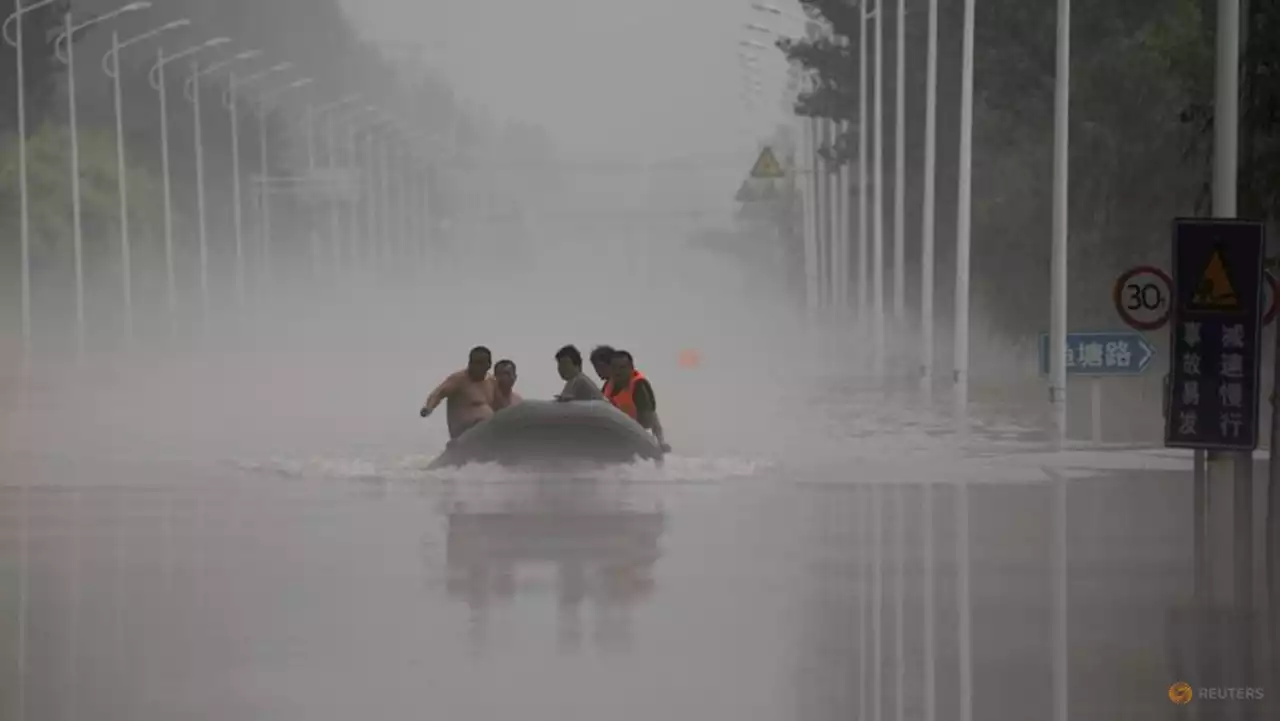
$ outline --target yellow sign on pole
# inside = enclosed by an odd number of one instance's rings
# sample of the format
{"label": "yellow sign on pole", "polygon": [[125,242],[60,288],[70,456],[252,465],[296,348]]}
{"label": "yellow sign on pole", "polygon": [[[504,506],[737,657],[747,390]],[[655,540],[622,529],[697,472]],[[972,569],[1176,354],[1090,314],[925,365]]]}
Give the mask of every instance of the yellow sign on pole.
{"label": "yellow sign on pole", "polygon": [[1204,309],[1232,310],[1239,308],[1239,300],[1232,285],[1227,268],[1220,252],[1215,250],[1208,263],[1199,286],[1197,288],[1192,300],[1192,306]]}
{"label": "yellow sign on pole", "polygon": [[775,155],[769,146],[765,146],[762,150],[750,173],[750,177],[758,179],[779,179],[785,177],[785,173],[782,168]]}

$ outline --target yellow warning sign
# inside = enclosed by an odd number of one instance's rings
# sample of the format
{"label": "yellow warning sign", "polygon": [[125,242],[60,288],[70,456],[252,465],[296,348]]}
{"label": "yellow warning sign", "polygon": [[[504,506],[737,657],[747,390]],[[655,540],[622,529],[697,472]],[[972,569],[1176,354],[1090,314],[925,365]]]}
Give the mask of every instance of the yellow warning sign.
{"label": "yellow warning sign", "polygon": [[1220,251],[1215,249],[1208,263],[1192,299],[1192,306],[1206,310],[1232,310],[1240,308],[1240,301],[1230,280],[1229,274]]}
{"label": "yellow warning sign", "polygon": [[766,146],[762,150],[750,173],[750,177],[760,179],[774,179],[786,177],[784,171],[770,147]]}

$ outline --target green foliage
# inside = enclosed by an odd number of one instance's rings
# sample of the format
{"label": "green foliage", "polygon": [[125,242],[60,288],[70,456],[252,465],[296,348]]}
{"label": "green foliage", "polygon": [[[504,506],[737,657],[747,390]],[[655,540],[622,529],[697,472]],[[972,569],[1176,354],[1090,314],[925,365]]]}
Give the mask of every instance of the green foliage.
{"label": "green foliage", "polygon": [[[73,251],[73,228],[70,135],[66,127],[45,125],[28,139],[28,167],[30,230],[33,253],[42,258],[68,257]],[[111,132],[93,129],[80,131],[80,161],[82,228],[86,255],[93,255],[105,245],[116,242],[119,230],[119,208],[115,138]],[[162,189],[159,181],[146,169],[137,165],[129,165],[127,190],[131,235],[142,249],[161,236],[163,229]],[[19,244],[20,200],[17,137],[9,134],[0,141],[0,235],[7,245]]]}
{"label": "green foliage", "polygon": [[[1214,58],[1214,4],[1205,0],[1075,0],[1072,4],[1070,215],[1072,250],[1073,283],[1090,301],[1073,305],[1073,313],[1111,319],[1104,287],[1084,287],[1124,264],[1140,261],[1167,263],[1169,218],[1207,211],[1212,143]],[[1057,3],[1053,0],[979,0],[975,26],[974,229],[974,283],[980,294],[1042,298],[1038,268],[1047,268],[1051,189]],[[1276,219],[1280,212],[1280,54],[1280,5],[1255,0],[1245,3],[1246,41],[1242,76],[1240,215]],[[856,120],[859,71],[859,11],[843,0],[799,0],[808,14],[823,21],[844,44],[820,37],[778,43],[787,56],[816,79],[796,103],[797,114]],[[953,198],[959,91],[961,0],[939,0],[939,229],[940,269],[945,277]],[[907,19],[907,198],[917,197],[922,148],[925,12],[909,12]],[[896,1],[885,2],[885,142],[892,143]],[[995,303],[1005,323],[1026,332],[1040,330],[1046,310],[1038,301],[1018,304]],[[855,159],[856,138],[851,133],[831,144],[825,153],[839,162]],[[1009,262],[1023,263],[1025,270],[1010,272]]]}

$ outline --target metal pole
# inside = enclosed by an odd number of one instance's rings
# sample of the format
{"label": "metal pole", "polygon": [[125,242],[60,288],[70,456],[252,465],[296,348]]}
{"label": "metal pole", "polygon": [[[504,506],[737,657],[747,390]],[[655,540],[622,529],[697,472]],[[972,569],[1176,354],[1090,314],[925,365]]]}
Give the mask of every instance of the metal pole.
{"label": "metal pole", "polygon": [[[313,104],[308,104],[306,108],[306,141],[308,160],[309,183],[314,181],[314,174],[316,167],[315,131],[314,127],[315,115]],[[318,281],[320,276],[319,261],[320,250],[318,246],[319,240],[318,235],[315,231],[315,216],[313,208],[309,208],[309,225],[311,229],[309,250],[313,281]]]}
{"label": "metal pole", "polygon": [[873,368],[876,379],[882,379],[885,371],[885,343],[886,337],[884,299],[883,175],[883,0],[878,0],[875,21],[874,96],[874,130],[873,134],[874,172],[874,193],[872,214],[873,222],[873,291],[874,315],[873,348],[874,357]]}
{"label": "metal pole", "polygon": [[[1213,214],[1219,218],[1236,218],[1237,213],[1240,41],[1240,0],[1219,0],[1217,18],[1213,184]],[[1253,636],[1248,632],[1253,609],[1253,455],[1251,451],[1238,451],[1217,459],[1210,453],[1208,490],[1212,497],[1216,485],[1226,486],[1226,471],[1233,466],[1233,544],[1233,595],[1238,627],[1233,639],[1239,650],[1238,678],[1251,678]],[[1221,472],[1221,480],[1214,479]]]}
{"label": "metal pole", "polygon": [[872,585],[872,615],[871,619],[872,645],[871,663],[872,671],[872,712],[871,721],[883,721],[883,663],[882,642],[883,622],[883,513],[882,490],[879,484],[874,484],[871,489],[872,499],[872,542],[873,562]]}
{"label": "metal pole", "polygon": [[830,261],[829,227],[830,215],[828,211],[829,199],[827,188],[829,181],[825,160],[820,156],[820,151],[827,141],[828,121],[824,118],[815,118],[815,141],[813,154],[816,238],[817,282],[819,307],[825,309],[830,305],[829,271]]}
{"label": "metal pole", "polygon": [[163,197],[164,205],[164,232],[166,275],[167,305],[172,333],[177,333],[177,298],[175,268],[173,249],[173,233],[172,200],[167,105],[167,93],[164,68],[165,61],[163,49],[157,49],[158,96],[161,119],[161,148]]}
{"label": "metal pole", "polygon": [[[350,204],[349,227],[350,260],[353,271],[358,277],[361,271],[360,242],[360,205],[364,191],[364,182],[358,182],[359,187],[355,188]],[[356,169],[358,162],[358,149],[356,143],[356,132],[354,128],[349,131],[348,138],[348,155],[351,167]],[[366,173],[361,169],[362,176]]]}
{"label": "metal pole", "polygon": [[68,11],[64,17],[64,29],[67,39],[67,81],[69,108],[68,124],[69,128],[72,162],[71,185],[72,197],[73,247],[75,275],[76,325],[75,329],[77,358],[82,365],[86,360],[86,323],[84,277],[81,186],[75,73],[72,13]]}
{"label": "metal pole", "polygon": [[858,173],[859,194],[858,229],[859,252],[858,317],[864,333],[869,314],[868,302],[869,296],[868,236],[867,147],[867,23],[866,0],[860,1],[859,45],[859,88]]}
{"label": "metal pole", "polygon": [[[843,204],[841,199],[843,191],[841,168],[836,168],[834,173],[828,170],[827,175],[829,230],[828,236],[829,292],[829,303],[838,314],[840,307],[840,287],[839,278],[841,266],[841,246],[844,237],[842,208]],[[826,122],[829,135],[829,141],[834,149],[840,125],[832,119]]]}
{"label": "metal pole", "polygon": [[894,601],[895,609],[894,619],[895,651],[895,721],[904,721],[905,715],[906,684],[905,627],[906,573],[907,558],[906,549],[906,498],[903,484],[894,484],[895,517],[894,544],[895,564],[896,568]]}
{"label": "metal pole", "polygon": [[804,118],[802,122],[803,140],[803,156],[807,167],[803,187],[803,217],[806,299],[806,308],[810,321],[814,320],[819,303],[818,276],[819,268],[817,254],[818,250],[817,225],[816,173],[814,148],[816,143],[816,118]]}
{"label": "metal pole", "polygon": [[932,482],[926,481],[922,488],[921,528],[922,562],[923,634],[923,675],[924,721],[937,721],[936,675],[936,654],[935,569],[933,525],[933,502],[934,486]]}
{"label": "metal pole", "polygon": [[367,198],[365,206],[366,216],[366,236],[365,241],[369,254],[369,267],[376,281],[379,269],[379,245],[376,240],[376,218],[378,203],[376,168],[373,141],[373,130],[368,130],[365,136],[364,144],[367,173]]}
{"label": "metal pole", "polygon": [[970,549],[968,484],[962,480],[958,485],[955,505],[956,527],[958,634],[959,696],[958,721],[973,721],[973,666],[971,628]]}
{"label": "metal pole", "polygon": [[897,0],[896,37],[895,140],[894,211],[894,321],[899,335],[905,331],[905,122],[905,0]]}
{"label": "metal pole", "polygon": [[[954,400],[956,419],[963,423],[967,415],[968,393],[971,215],[972,136],[973,116],[973,63],[975,0],[965,0],[963,33],[960,137],[958,179],[958,203],[955,303],[954,354]],[[971,689],[963,689],[966,700],[961,721],[970,721],[972,711],[970,695]]]}
{"label": "metal pole", "polygon": [[934,354],[934,320],[936,165],[937,66],[938,58],[938,0],[929,0],[928,19],[926,98],[925,163],[923,184],[921,286],[921,366],[920,387],[923,400],[927,404],[932,402]]}
{"label": "metal pole", "polygon": [[[114,97],[116,132],[118,185],[122,273],[124,296],[124,315],[126,344],[132,346],[134,334],[133,321],[130,236],[128,218],[127,173],[125,155],[119,52],[120,48],[117,31],[113,31],[112,36],[113,93]],[[68,45],[73,40],[69,36]]]}
{"label": "metal pole", "polygon": [[234,233],[235,275],[237,302],[242,312],[245,305],[245,265],[243,249],[242,204],[240,182],[240,158],[241,148],[239,140],[239,118],[237,97],[236,76],[233,71],[229,74],[228,87],[228,108],[230,119],[232,154],[233,213]]}
{"label": "metal pole", "polygon": [[271,279],[271,223],[269,181],[270,174],[269,167],[267,113],[265,106],[260,101],[257,116],[259,128],[260,164],[259,202],[260,206],[261,230],[262,276],[261,281],[265,286],[269,286]]}
{"label": "metal pole", "polygon": [[[342,262],[341,241],[341,226],[338,201],[336,192],[330,192],[328,202],[330,213],[332,254],[333,266],[333,279],[336,283],[340,279]],[[326,126],[326,156],[331,173],[337,169],[335,150],[335,136],[334,121],[331,115]]]}
{"label": "metal pole", "polygon": [[870,518],[872,510],[866,487],[855,490],[857,499],[858,523],[856,534],[858,549],[856,553],[859,591],[858,618],[858,630],[857,634],[859,662],[858,701],[858,721],[868,721],[870,670],[870,658],[868,638],[871,606],[868,590],[871,585],[871,565],[867,549],[868,530],[873,524]]}
{"label": "metal pole", "polygon": [[1054,472],[1051,476],[1053,499],[1053,516],[1051,549],[1052,623],[1053,677],[1053,721],[1069,721],[1069,580],[1067,523],[1068,519],[1068,495],[1067,478]]}
{"label": "metal pole", "polygon": [[195,60],[191,64],[191,78],[193,106],[195,156],[197,195],[198,244],[199,248],[201,304],[203,330],[208,331],[210,307],[209,274],[209,256],[208,251],[203,154],[199,70],[199,63]]}
{"label": "metal pole", "polygon": [[390,139],[387,135],[383,135],[379,144],[381,151],[380,176],[381,236],[384,252],[384,265],[388,272],[394,272],[396,262],[395,243],[393,229],[391,222],[391,194],[390,171],[391,156],[390,149]]}
{"label": "metal pole", "polygon": [[29,368],[32,347],[31,290],[31,259],[26,124],[24,40],[22,0],[14,0],[15,12],[15,52],[16,58],[19,167],[20,217],[21,278],[21,314],[24,369]]}
{"label": "metal pole", "polygon": [[1057,0],[1057,46],[1055,95],[1052,258],[1051,283],[1050,352],[1050,399],[1056,443],[1060,448],[1066,440],[1067,424],[1067,379],[1065,359],[1068,326],[1068,197],[1070,62],[1070,0]]}
{"label": "metal pole", "polygon": [[[841,164],[839,180],[839,256],[837,282],[837,302],[842,318],[846,318],[849,308],[849,270],[852,244],[851,203],[851,190],[852,172],[851,163],[847,160]],[[851,123],[846,120],[840,123],[841,134],[847,136],[851,129]]]}

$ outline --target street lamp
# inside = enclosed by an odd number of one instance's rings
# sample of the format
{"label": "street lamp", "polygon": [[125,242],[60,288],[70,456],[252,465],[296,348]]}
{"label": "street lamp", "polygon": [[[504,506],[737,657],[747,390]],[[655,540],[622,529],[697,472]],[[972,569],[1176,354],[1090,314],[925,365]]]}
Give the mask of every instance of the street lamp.
{"label": "street lamp", "polygon": [[85,306],[81,188],[74,55],[74,38],[77,31],[111,20],[125,13],[151,8],[151,2],[140,1],[125,5],[105,14],[94,17],[77,25],[73,23],[73,14],[69,9],[64,15],[64,31],[54,39],[55,56],[67,66],[67,83],[69,107],[69,128],[72,160],[71,179],[73,222],[73,243],[76,295],[76,335],[78,360],[83,363],[85,355]]}
{"label": "street lamp", "polygon": [[234,72],[230,73],[228,88],[224,94],[222,101],[230,116],[232,149],[233,213],[236,264],[235,275],[238,302],[242,309],[245,301],[245,273],[243,248],[242,205],[240,182],[240,152],[237,95],[238,86],[254,82],[270,74],[287,70],[293,67],[292,63],[284,62],[241,79],[237,78]]}
{"label": "street lamp", "polygon": [[168,63],[187,57],[204,50],[224,45],[231,40],[225,37],[216,37],[167,56],[162,46],[157,49],[157,60],[148,73],[149,82],[152,88],[158,91],[161,124],[162,176],[164,207],[164,232],[168,310],[173,331],[176,331],[177,316],[176,318],[177,297],[173,247],[172,199],[167,106],[167,90],[164,69]]}
{"label": "street lamp", "polygon": [[111,49],[103,56],[102,67],[105,74],[112,78],[116,126],[117,162],[123,279],[125,298],[125,330],[127,343],[133,344],[133,332],[131,259],[127,199],[127,175],[125,156],[119,54],[121,50],[166,32],[191,25],[189,19],[180,19],[159,26],[121,42],[117,31],[113,30]]}
{"label": "street lamp", "polygon": [[[270,195],[267,114],[266,109],[268,101],[287,91],[307,86],[314,82],[312,78],[303,78],[283,86],[259,94],[257,109],[259,130],[260,149],[261,233],[264,281],[269,282],[271,275],[271,238],[270,215]],[[273,71],[269,70],[259,75],[264,75]],[[286,66],[291,67],[289,63],[281,63]]]}
{"label": "street lamp", "polygon": [[258,50],[247,50],[201,69],[198,60],[192,60],[189,76],[184,84],[184,95],[193,105],[194,141],[196,167],[198,235],[200,262],[200,279],[202,306],[202,320],[206,331],[208,326],[208,317],[210,308],[207,229],[203,161],[202,125],[199,81],[201,77],[218,71],[235,63],[253,59],[263,54]]}
{"label": "street lamp", "polygon": [[[359,206],[360,200],[358,194],[351,202],[349,232],[353,265],[359,270],[360,262],[359,242],[360,232]],[[332,126],[343,124],[352,125],[370,115],[377,115],[382,112],[374,106],[366,106],[353,111],[339,119],[331,119]],[[346,145],[351,166],[355,167],[357,156],[356,139],[357,127],[348,128]],[[371,198],[365,202],[371,202]]]}
{"label": "street lamp", "polygon": [[[309,165],[313,173],[315,169],[315,123],[317,119],[332,111],[345,107],[362,99],[359,94],[351,94],[337,100],[317,106],[308,105],[307,114],[307,138]],[[333,252],[333,272],[335,281],[340,273],[341,245],[341,236],[340,219],[335,187],[329,194],[328,201],[330,220],[330,240]],[[326,159],[329,167],[330,183],[334,183],[334,172],[336,168],[334,160],[334,141],[332,123],[327,125],[326,140]],[[318,250],[315,264],[318,269]]]}
{"label": "street lamp", "polygon": [[[821,187],[817,167],[819,160],[817,151],[820,123],[817,118],[798,118],[801,124],[802,150],[798,155],[807,158],[806,162],[813,172],[798,173],[796,180],[801,192],[803,204],[803,223],[802,228],[806,301],[806,309],[813,319],[821,303],[821,292],[822,280],[826,275],[822,266],[819,213],[822,206],[819,195]],[[754,2],[752,9],[800,24],[813,24],[806,19],[783,11],[773,6]],[[767,49],[771,47],[756,40],[742,40],[739,45],[756,49]],[[764,32],[776,37],[782,35],[765,26],[752,23],[747,28],[759,32]]]}
{"label": "street lamp", "polygon": [[[24,369],[30,359],[31,342],[31,277],[29,199],[28,182],[25,106],[25,50],[21,18],[24,14],[49,5],[56,0],[43,0],[24,6],[22,0],[12,0],[15,10],[6,18],[0,31],[6,43],[15,48],[19,160],[21,274],[21,307]],[[23,683],[19,683],[18,705],[21,710],[24,705]],[[26,649],[19,649],[19,654],[22,658]],[[16,29],[14,35],[10,34],[11,25]]]}

